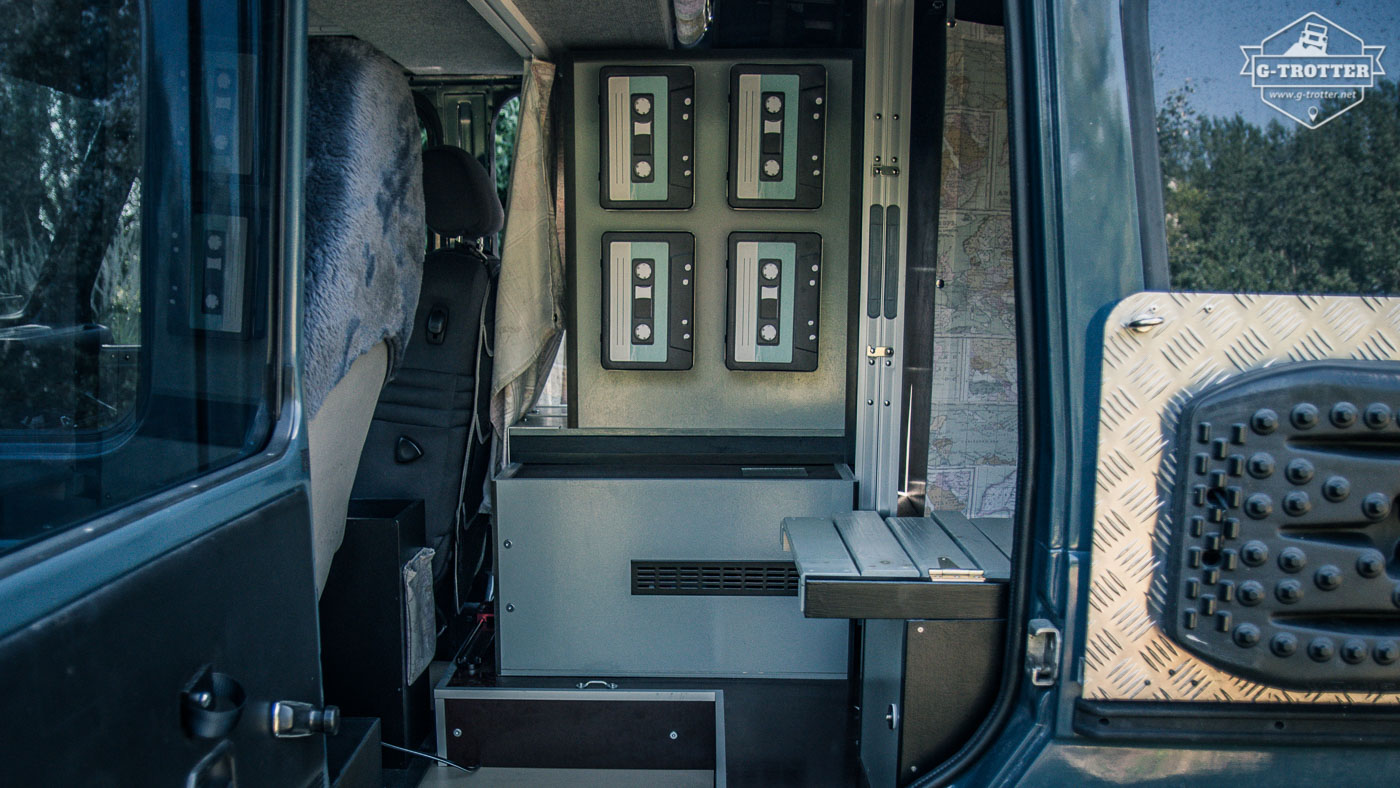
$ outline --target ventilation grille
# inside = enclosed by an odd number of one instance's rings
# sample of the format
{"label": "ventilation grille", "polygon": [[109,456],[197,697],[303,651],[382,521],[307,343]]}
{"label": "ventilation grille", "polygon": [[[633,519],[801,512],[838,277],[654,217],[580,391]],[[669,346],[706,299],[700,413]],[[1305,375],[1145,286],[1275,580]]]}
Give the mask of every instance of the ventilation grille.
{"label": "ventilation grille", "polygon": [[712,595],[735,596],[798,596],[799,574],[793,562],[736,561],[724,562],[689,562],[633,561],[631,565],[632,595]]}

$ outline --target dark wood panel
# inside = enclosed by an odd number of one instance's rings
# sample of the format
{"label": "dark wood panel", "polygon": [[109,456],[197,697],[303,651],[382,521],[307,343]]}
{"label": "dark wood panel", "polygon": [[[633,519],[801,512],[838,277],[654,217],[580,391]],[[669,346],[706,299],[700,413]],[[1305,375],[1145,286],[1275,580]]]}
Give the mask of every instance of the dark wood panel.
{"label": "dark wood panel", "polygon": [[909,621],[906,625],[906,652],[902,733],[899,758],[901,775],[923,774],[949,757],[968,739],[983,720],[995,699],[1002,668],[1006,624],[1004,619],[980,619],[976,620]]}
{"label": "dark wood panel", "polygon": [[458,763],[488,767],[686,770],[714,770],[716,760],[716,710],[714,702],[587,699],[578,700],[469,697],[444,699],[448,758]]}
{"label": "dark wood panel", "polygon": [[1006,584],[996,582],[947,582],[884,580],[876,581],[858,580],[810,579],[805,582],[803,613],[809,618],[895,619],[983,619],[1004,617],[1006,608]]}

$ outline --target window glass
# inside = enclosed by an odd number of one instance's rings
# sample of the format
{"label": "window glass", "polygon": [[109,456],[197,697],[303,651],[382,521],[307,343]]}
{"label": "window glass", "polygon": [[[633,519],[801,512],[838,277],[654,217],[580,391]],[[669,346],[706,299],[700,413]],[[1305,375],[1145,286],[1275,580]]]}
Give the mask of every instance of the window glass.
{"label": "window glass", "polygon": [[518,95],[506,101],[498,111],[493,129],[494,141],[494,175],[499,197],[504,206],[506,202],[518,128],[521,101]]}
{"label": "window glass", "polygon": [[1400,97],[1394,76],[1400,72],[1400,7],[1391,0],[1224,2],[1217,0],[1158,0],[1148,5],[1157,132],[1163,181],[1167,250],[1172,287],[1183,290],[1365,294],[1400,294]]}
{"label": "window glass", "polygon": [[8,55],[0,55],[0,104],[5,110],[0,122],[0,341],[0,360],[6,371],[0,382],[0,431],[53,432],[101,429],[119,422],[135,405],[135,365],[121,362],[140,341],[140,153],[137,135],[139,98],[135,53],[137,17],[133,8],[111,14],[115,24],[102,42],[85,41],[95,64],[60,58],[36,62],[34,45],[51,34],[18,20],[5,33]]}
{"label": "window glass", "polygon": [[932,388],[926,498],[929,511],[959,511],[969,517],[1010,517],[1015,513],[1019,430],[1015,309],[1004,31],[998,26],[962,21],[947,30],[946,76],[937,269],[939,283],[934,302]]}
{"label": "window glass", "polygon": [[[275,246],[276,150],[263,145],[275,132],[275,74],[269,68],[271,0],[0,0],[0,380],[0,556],[96,516],[254,453],[265,444],[274,420],[272,330],[269,289]],[[148,28],[165,58],[143,57],[143,32]]]}

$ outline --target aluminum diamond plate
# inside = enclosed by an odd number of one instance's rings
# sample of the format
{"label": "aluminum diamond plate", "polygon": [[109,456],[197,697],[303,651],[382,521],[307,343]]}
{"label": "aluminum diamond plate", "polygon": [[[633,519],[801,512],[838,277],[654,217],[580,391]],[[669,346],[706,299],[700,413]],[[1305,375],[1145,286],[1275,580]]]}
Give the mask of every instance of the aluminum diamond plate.
{"label": "aluminum diamond plate", "polygon": [[[1084,697],[1099,700],[1398,704],[1400,694],[1289,691],[1243,679],[1214,667],[1178,647],[1158,626],[1165,600],[1165,558],[1173,527],[1170,504],[1176,427],[1183,405],[1198,392],[1245,371],[1294,362],[1327,359],[1400,360],[1400,298],[1182,293],[1141,293],[1126,298],[1112,310],[1105,327],[1093,539],[1083,673]],[[1126,324],[1148,316],[1164,322],[1140,333]]]}

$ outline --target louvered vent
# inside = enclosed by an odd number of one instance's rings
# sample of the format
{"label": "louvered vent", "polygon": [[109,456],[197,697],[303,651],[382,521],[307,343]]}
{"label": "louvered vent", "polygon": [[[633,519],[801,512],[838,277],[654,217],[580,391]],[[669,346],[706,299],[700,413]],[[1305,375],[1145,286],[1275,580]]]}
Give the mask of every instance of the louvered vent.
{"label": "louvered vent", "polygon": [[631,565],[632,595],[714,595],[737,596],[797,596],[800,576],[793,562],[734,561],[728,562],[691,562],[633,561]]}

